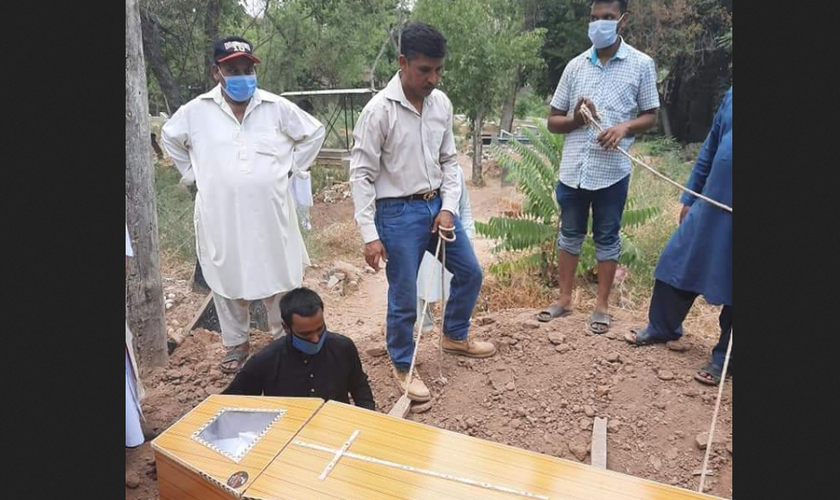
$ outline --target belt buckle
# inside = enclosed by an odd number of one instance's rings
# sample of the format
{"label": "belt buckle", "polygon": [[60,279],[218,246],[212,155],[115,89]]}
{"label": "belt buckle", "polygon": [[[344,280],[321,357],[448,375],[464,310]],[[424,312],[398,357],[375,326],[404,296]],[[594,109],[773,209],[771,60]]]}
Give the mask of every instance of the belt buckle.
{"label": "belt buckle", "polygon": [[432,191],[425,193],[423,196],[424,201],[429,201],[435,198],[436,197],[436,193],[435,191]]}

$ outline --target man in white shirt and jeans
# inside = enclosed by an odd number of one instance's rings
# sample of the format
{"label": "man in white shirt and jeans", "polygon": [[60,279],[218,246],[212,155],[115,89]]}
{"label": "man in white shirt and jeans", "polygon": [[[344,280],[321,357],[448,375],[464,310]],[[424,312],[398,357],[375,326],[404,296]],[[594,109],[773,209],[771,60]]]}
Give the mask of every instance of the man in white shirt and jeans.
{"label": "man in white shirt and jeans", "polygon": [[[436,252],[439,229],[454,228],[455,241],[446,243],[446,267],[454,275],[444,321],[443,349],[449,353],[481,358],[494,355],[497,349],[491,343],[475,341],[468,337],[470,320],[482,284],[482,271],[457,212],[461,193],[452,123],[453,115],[451,103],[445,94],[435,88],[439,82],[446,53],[446,39],[433,27],[419,22],[406,27],[401,36],[400,70],[385,88],[366,105],[356,125],[350,170],[356,214],[365,245],[364,252],[367,263],[378,272],[380,261],[387,261],[386,272],[389,284],[386,338],[396,381],[404,391],[414,349],[413,330],[417,314],[416,306],[418,269],[425,251]],[[429,389],[415,375],[408,389],[408,397],[415,401],[431,400]]]}
{"label": "man in white shirt and jeans", "polygon": [[325,138],[324,125],[286,99],[257,88],[255,67],[260,61],[252,52],[252,44],[243,38],[229,37],[215,42],[213,74],[219,85],[180,108],[162,128],[162,142],[182,175],[182,184],[197,184],[194,218],[197,254],[204,276],[214,295],[214,301],[221,325],[223,344],[229,350],[220,367],[227,373],[237,373],[248,357],[249,302],[261,299],[265,304],[272,335],[279,336],[283,331],[278,301],[281,294],[301,286],[304,268],[309,261],[298,224],[289,178],[296,172],[309,170]]}

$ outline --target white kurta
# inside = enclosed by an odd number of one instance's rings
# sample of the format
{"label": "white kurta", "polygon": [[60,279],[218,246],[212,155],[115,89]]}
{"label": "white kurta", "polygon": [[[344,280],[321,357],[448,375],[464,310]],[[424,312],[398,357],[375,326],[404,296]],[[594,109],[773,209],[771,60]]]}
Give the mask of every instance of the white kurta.
{"label": "white kurta", "polygon": [[[142,397],[142,385],[139,384],[139,377],[136,362],[133,351],[132,340],[132,335],[126,322],[126,345],[125,350],[126,356],[126,366],[125,370],[126,382],[126,446],[131,447],[138,446],[144,442],[144,438],[140,422],[142,417],[142,412],[140,406],[140,400]],[[128,230],[126,224],[126,256],[130,257],[134,255],[132,249]]]}
{"label": "white kurta", "polygon": [[[429,302],[435,302],[440,300],[440,274],[442,267],[441,263],[435,259],[433,254],[425,252],[418,272],[417,287],[417,293],[418,299],[424,299]],[[469,197],[462,169],[458,165],[457,170],[461,188],[461,195],[458,208],[458,215],[471,243],[475,236],[475,226],[470,205]],[[448,299],[451,280],[453,276],[449,271],[444,269],[444,297]],[[430,274],[432,278],[429,283]]]}
{"label": "white kurta", "polygon": [[162,128],[162,142],[183,176],[182,182],[197,184],[194,220],[197,252],[206,281],[213,291],[229,299],[257,300],[299,287],[302,283],[304,267],[310,263],[297,221],[289,174],[309,169],[325,138],[324,125],[286,99],[258,89],[249,103],[242,124],[238,122],[218,87],[182,106]]}
{"label": "white kurta", "polygon": [[130,359],[127,353],[126,361],[126,447],[135,447],[141,445],[145,440],[141,425],[141,419],[142,415],[137,394],[136,379],[133,374]]}

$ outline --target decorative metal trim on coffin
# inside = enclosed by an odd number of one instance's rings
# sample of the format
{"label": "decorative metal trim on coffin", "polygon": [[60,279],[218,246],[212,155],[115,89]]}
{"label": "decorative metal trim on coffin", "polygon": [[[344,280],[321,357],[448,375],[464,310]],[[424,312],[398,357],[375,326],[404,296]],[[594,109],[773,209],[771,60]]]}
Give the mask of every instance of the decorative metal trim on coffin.
{"label": "decorative metal trim on coffin", "polygon": [[[239,463],[262,438],[271,430],[273,426],[287,411],[286,409],[243,408],[222,407],[215,415],[199,428],[191,435],[191,439],[207,447],[237,463]],[[256,413],[276,413],[276,415],[253,440],[253,441],[235,455],[202,438],[201,434],[227,412]]]}

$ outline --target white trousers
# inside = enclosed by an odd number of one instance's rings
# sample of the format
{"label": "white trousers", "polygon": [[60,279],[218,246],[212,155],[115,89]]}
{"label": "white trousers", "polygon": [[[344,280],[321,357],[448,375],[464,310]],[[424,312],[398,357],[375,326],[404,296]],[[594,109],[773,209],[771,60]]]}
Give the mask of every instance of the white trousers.
{"label": "white trousers", "polygon": [[[235,347],[247,342],[250,323],[250,301],[242,299],[228,299],[214,292],[214,303],[221,327],[222,341],[224,347]],[[283,334],[282,321],[279,305],[279,300],[285,293],[279,293],[273,296],[262,299],[268,314],[268,321],[272,336],[276,339]]]}

